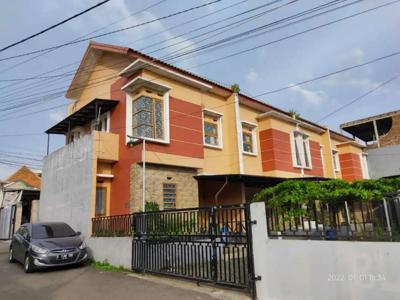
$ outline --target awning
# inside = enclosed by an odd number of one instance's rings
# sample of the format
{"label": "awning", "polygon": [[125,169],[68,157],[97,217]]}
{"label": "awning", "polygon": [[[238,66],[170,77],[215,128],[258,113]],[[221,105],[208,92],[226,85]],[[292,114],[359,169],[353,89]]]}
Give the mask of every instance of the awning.
{"label": "awning", "polygon": [[101,114],[109,111],[118,104],[119,101],[115,100],[105,99],[98,99],[96,98],[81,108],[77,111],[66,118],[51,128],[46,131],[47,134],[65,134],[71,129],[78,126],[82,126],[87,124],[96,118],[99,108]]}

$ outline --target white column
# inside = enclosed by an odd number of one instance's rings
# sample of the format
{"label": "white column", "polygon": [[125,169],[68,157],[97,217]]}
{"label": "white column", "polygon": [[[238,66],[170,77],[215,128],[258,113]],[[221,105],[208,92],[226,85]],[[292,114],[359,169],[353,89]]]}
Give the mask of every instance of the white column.
{"label": "white column", "polygon": [[256,277],[261,275],[261,279],[255,282],[257,297],[257,299],[267,299],[268,291],[268,278],[266,271],[268,267],[267,255],[268,247],[268,234],[266,221],[266,217],[265,202],[255,202],[250,204],[250,209],[251,221],[256,221],[256,224],[251,225],[253,245],[254,274]]}
{"label": "white column", "polygon": [[143,213],[145,211],[146,193],[146,141],[147,140],[143,139],[142,158],[143,165],[142,176],[142,209]]}
{"label": "white column", "polygon": [[374,129],[375,137],[377,144],[378,148],[380,148],[380,144],[379,135],[377,127],[376,120],[373,120],[373,125]]}
{"label": "white column", "polygon": [[238,151],[239,169],[239,173],[242,174],[244,173],[243,158],[243,150],[242,131],[242,126],[240,118],[239,103],[239,98],[238,93],[234,93],[234,104],[236,123],[236,129],[237,135]]}

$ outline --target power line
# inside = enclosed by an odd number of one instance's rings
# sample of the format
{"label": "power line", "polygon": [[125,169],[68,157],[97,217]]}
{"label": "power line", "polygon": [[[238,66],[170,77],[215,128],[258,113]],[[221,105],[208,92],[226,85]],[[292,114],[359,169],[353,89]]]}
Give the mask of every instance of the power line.
{"label": "power line", "polygon": [[[340,3],[348,0],[333,0],[333,1],[311,8],[295,14],[288,17],[282,18],[277,20],[260,26],[225,38],[202,46],[185,52],[179,53],[174,56],[172,55],[160,58],[163,59],[174,60],[175,58],[184,56],[198,52],[205,49],[210,49],[214,50],[216,46],[224,44],[223,46],[225,47],[227,42],[230,42],[229,46],[230,45],[240,42],[246,39],[253,38],[259,35],[249,35],[266,29],[274,26],[303,16],[326,8]],[[353,2],[330,10],[324,11],[318,14],[313,15],[309,17],[303,18],[294,22],[289,23],[282,26],[271,29],[260,34],[264,34],[290,26],[316,17],[357,3],[366,0],[358,0]],[[271,10],[272,11],[284,6],[291,4],[298,0],[294,0],[286,4]],[[245,37],[240,40],[236,40],[241,37]]]}
{"label": "power line", "polygon": [[[127,43],[130,44],[136,43],[142,40],[148,39],[161,34],[167,32],[172,29],[182,27],[188,24],[196,21],[225,10],[241,4],[249,0],[243,0],[230,5],[204,15],[176,25],[169,27],[164,30],[158,32],[136,40],[131,43]],[[54,69],[51,69],[43,73],[37,75],[35,76],[39,76],[49,74],[59,69],[73,65],[79,64],[80,60],[73,62]],[[151,6],[149,6],[142,10],[132,14],[130,17],[161,3],[167,0],[163,0]],[[0,90],[6,88],[11,87],[17,84],[22,84],[20,83],[14,83],[7,86],[0,88]],[[101,28],[81,37],[83,37],[103,29],[108,26],[105,26]],[[119,22],[119,21],[107,25],[112,25]],[[6,70],[0,71],[1,74],[4,71],[8,70],[7,68]],[[51,50],[49,51],[55,51]],[[126,18],[122,19],[123,20]],[[49,52],[44,52],[47,53]],[[75,70],[70,70],[73,71]]]}
{"label": "power line", "polygon": [[386,85],[399,78],[400,76],[400,74],[397,75],[387,80],[373,88],[368,91],[360,96],[341,106],[337,109],[326,115],[317,121],[317,123],[318,123],[328,118],[334,114],[347,107],[361,100],[370,94]]}
{"label": "power line", "polygon": [[[331,5],[339,1],[340,0],[336,0],[322,6],[318,6],[312,9],[308,10],[296,15],[294,15],[288,18],[284,18],[283,20],[287,21],[294,17],[297,17],[316,10],[321,9],[326,7],[326,5]],[[274,25],[277,23],[279,23],[279,21],[275,21],[277,22],[273,22],[273,24],[266,24],[269,26]],[[54,89],[50,90],[45,91],[47,92],[57,91],[59,89]],[[174,59],[178,57],[180,56],[175,56],[173,57]],[[270,3],[274,3],[277,1],[272,1],[274,2],[270,2]],[[364,0],[359,0],[355,2],[362,1]],[[43,93],[42,92],[35,94],[37,95],[41,93]],[[179,50],[178,50],[174,52],[179,52]],[[338,7],[340,8],[344,7],[342,6],[343,7]],[[289,5],[291,3],[290,1]],[[68,88],[68,86],[65,87]],[[182,56],[184,55],[179,55]],[[118,64],[113,64],[116,65]],[[263,6],[265,6],[264,4]],[[329,10],[328,12],[330,12]],[[168,60],[167,58],[166,60]],[[354,5],[354,2],[353,3]]]}
{"label": "power line", "polygon": [[[89,36],[94,33],[98,32],[106,28],[123,21],[134,16],[135,15],[139,14],[162,3],[168,1],[166,0],[161,0],[159,1],[131,14],[128,16],[117,20],[113,22],[99,28],[84,35],[80,36],[73,40],[74,41]],[[27,59],[0,71],[0,74],[3,74],[5,72],[15,68],[19,66],[34,60],[37,58],[41,57],[58,49],[52,49],[45,52],[43,52],[33,57]]]}
{"label": "power line", "polygon": [[196,6],[180,11],[161,17],[137,24],[123,28],[122,28],[101,34],[73,41],[55,46],[45,48],[37,50],[16,55],[3,58],[0,58],[0,61],[4,61],[17,58],[26,56],[42,52],[53,49],[56,49],[70,45],[79,43],[97,38],[117,33],[149,24],[165,19],[173,17],[179,15],[201,8],[202,8],[219,2],[223,0],[216,0],[200,5]]}
{"label": "power line", "polygon": [[[366,12],[377,9],[378,8],[383,6],[382,5],[362,12],[360,13],[354,14],[354,15],[339,19],[332,22],[326,23],[328,24],[332,24],[337,22],[341,20],[347,19],[353,16],[359,15]],[[384,6],[386,6],[390,4],[393,4],[399,1],[393,1],[393,2],[383,5]],[[326,24],[324,24],[319,26],[316,28],[320,28],[322,26],[326,26]],[[228,58],[232,56],[233,55],[229,55],[224,58]],[[86,86],[83,86],[76,89],[81,89],[85,87]],[[86,85],[87,88],[90,85]],[[307,30],[306,32],[310,31],[311,30]],[[283,38],[286,39],[287,37]],[[109,77],[107,80],[110,79]],[[299,34],[294,35],[295,36]],[[219,61],[221,59],[220,57]]]}
{"label": "power line", "polygon": [[365,66],[391,57],[396,56],[400,54],[400,51],[396,51],[396,52],[383,56],[355,65],[351,66],[341,69],[316,77],[306,80],[277,89],[264,92],[260,93],[251,97],[260,97],[265,95],[279,92],[308,83],[334,75],[351,70],[357,68]]}
{"label": "power line", "polygon": [[300,35],[322,28],[326,27],[345,20],[367,13],[384,7],[398,3],[400,0],[396,0],[391,2],[368,9],[345,17],[340,18],[330,22],[325,23],[321,25],[313,27],[309,29],[301,31],[296,33],[267,43],[261,44],[257,46],[233,53],[229,55],[206,62],[189,68],[189,69],[206,65],[230,58],[249,52],[271,45]]}
{"label": "power line", "polygon": [[111,0],[105,0],[101,2],[100,2],[95,5],[68,18],[60,22],[50,26],[44,29],[21,40],[13,43],[0,49],[0,52],[2,52],[17,45],[21,44],[29,40],[53,29],[63,24],[67,23],[67,22],[80,16],[100,6],[101,6],[110,1]]}
{"label": "power line", "polygon": [[[283,0],[277,0],[270,2],[252,9],[247,10],[238,14],[231,16],[220,21],[218,21],[208,25],[208,27],[214,24],[220,23],[222,21],[236,17],[247,13],[264,7],[272,4],[275,3],[282,1]],[[246,20],[254,18],[259,17],[271,11],[272,10],[268,10],[266,11],[261,13],[239,21],[240,22],[246,21]],[[52,76],[53,77],[63,77],[70,76],[74,75],[68,72],[66,73],[60,74]],[[204,28],[204,26],[197,28],[188,32],[183,33],[185,34],[190,33]],[[120,63],[115,64],[115,63],[108,67],[111,67],[116,66]],[[168,40],[157,42],[160,44],[165,42],[166,41],[170,40],[169,38]],[[229,6],[224,8],[219,11],[232,7],[232,5]],[[15,94],[16,93],[12,93],[5,96],[6,97],[10,96]],[[46,92],[57,90],[58,89],[47,90]],[[8,101],[3,101],[3,104],[11,101],[12,100]],[[295,0],[288,3],[289,4],[299,0]],[[124,64],[126,60],[122,60],[123,65]],[[208,32],[209,33],[215,32],[215,30]],[[240,2],[235,4],[233,5],[236,5],[242,3]],[[280,8],[281,6],[274,9],[273,10]],[[40,94],[41,93],[36,93],[36,95]],[[57,79],[56,79],[52,81],[57,81]],[[37,89],[37,86],[35,86],[35,89]],[[69,86],[65,86],[66,89]],[[234,24],[238,22],[233,23]],[[183,49],[178,49],[181,50]],[[97,71],[92,71],[95,72]],[[33,78],[35,77],[30,77]]]}

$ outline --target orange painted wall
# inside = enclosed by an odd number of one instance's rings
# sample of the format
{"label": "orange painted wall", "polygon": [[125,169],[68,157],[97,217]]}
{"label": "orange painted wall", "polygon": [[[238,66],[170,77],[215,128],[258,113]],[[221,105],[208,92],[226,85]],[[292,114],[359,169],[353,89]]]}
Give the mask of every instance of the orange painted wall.
{"label": "orange painted wall", "polygon": [[285,132],[270,128],[259,132],[263,171],[268,171],[279,170],[289,172],[297,173],[301,173],[301,170],[292,166],[292,161],[290,139],[290,135]]}
{"label": "orange painted wall", "polygon": [[310,150],[312,165],[312,170],[304,169],[304,174],[306,175],[319,177],[323,177],[324,175],[320,147],[320,143],[310,140]]}
{"label": "orange painted wall", "polygon": [[342,153],[344,154],[339,154],[340,165],[342,174],[342,179],[349,181],[351,181],[359,179],[363,179],[363,178],[360,159],[359,155],[354,153]]}
{"label": "orange painted wall", "polygon": [[[112,111],[110,117],[110,132],[119,134],[119,161],[113,165],[112,173],[114,174],[111,187],[111,196],[110,215],[126,214],[130,212],[129,204],[130,194],[130,175],[131,165],[141,161],[142,147],[141,143],[128,147],[126,144],[126,93],[120,88],[139,74],[136,74],[129,79],[121,78],[111,85],[111,99],[121,101]],[[172,154],[187,157],[200,158],[204,158],[203,142],[201,106],[190,103],[186,101],[170,97],[169,107],[170,109],[170,144],[163,144],[146,142],[146,150],[155,152]],[[194,112],[189,116],[183,114],[183,113]]]}
{"label": "orange painted wall", "polygon": [[[297,174],[301,173],[301,169],[293,167],[292,160],[290,140],[290,134],[282,131],[270,128],[259,132],[262,160],[263,172],[276,170],[294,173]],[[310,148],[312,163],[312,169],[304,169],[304,175],[311,176],[323,177],[323,168],[320,150],[320,145],[318,142],[310,140]]]}

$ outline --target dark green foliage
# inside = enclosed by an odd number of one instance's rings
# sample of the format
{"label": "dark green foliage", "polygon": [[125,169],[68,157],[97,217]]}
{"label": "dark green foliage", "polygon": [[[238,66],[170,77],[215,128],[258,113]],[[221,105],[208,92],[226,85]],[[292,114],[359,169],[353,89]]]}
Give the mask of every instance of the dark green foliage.
{"label": "dark green foliage", "polygon": [[240,92],[240,88],[238,84],[233,84],[231,87],[232,91],[235,93],[239,93]]}
{"label": "dark green foliage", "polygon": [[324,203],[336,203],[353,200],[369,201],[374,200],[382,200],[387,193],[394,192],[400,189],[400,177],[397,178],[372,180],[374,179],[362,180],[358,180],[351,183],[338,179],[334,180],[322,181],[288,180],[281,183],[273,187],[266,188],[254,196],[254,201],[259,201],[268,200],[268,206],[296,214],[302,213],[302,207],[306,204],[318,200]]}
{"label": "dark green foliage", "polygon": [[157,211],[161,210],[159,208],[159,204],[155,202],[150,202],[146,201],[145,206],[145,211],[148,212]]}

